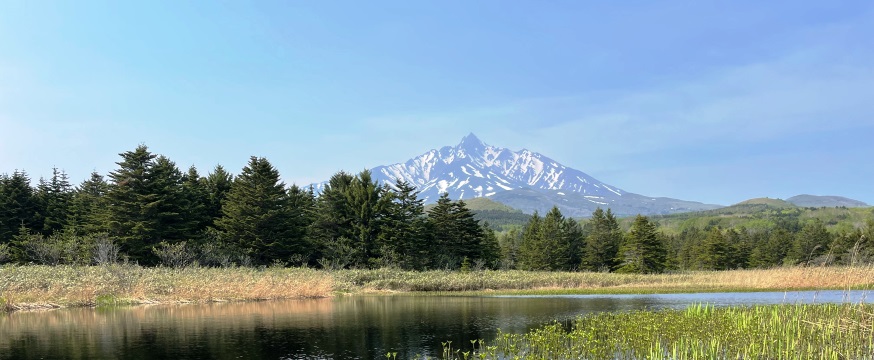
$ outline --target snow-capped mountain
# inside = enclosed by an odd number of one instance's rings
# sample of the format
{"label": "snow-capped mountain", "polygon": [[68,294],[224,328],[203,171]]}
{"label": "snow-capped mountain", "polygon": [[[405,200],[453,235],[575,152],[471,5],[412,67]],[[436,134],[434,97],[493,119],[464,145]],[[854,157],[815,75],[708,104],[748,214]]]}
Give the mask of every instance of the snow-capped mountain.
{"label": "snow-capped mountain", "polygon": [[375,178],[393,184],[400,179],[415,185],[420,190],[420,195],[426,202],[435,201],[444,191],[453,199],[466,199],[494,195],[498,192],[526,188],[541,190],[552,190],[589,195],[593,203],[607,204],[605,199],[623,195],[624,191],[606,184],[580,171],[568,168],[541,154],[527,150],[515,151],[485,144],[473,134],[468,134],[457,146],[447,146],[437,150],[432,150],[404,163],[378,167],[372,170]]}
{"label": "snow-capped mountain", "polygon": [[[539,153],[524,149],[517,151],[485,144],[473,134],[469,134],[457,145],[429,151],[403,163],[381,166],[371,169],[373,178],[381,184],[392,186],[400,179],[416,186],[426,203],[435,202],[444,191],[454,200],[467,199],[485,196],[527,212],[544,211],[558,205],[567,216],[588,216],[596,207],[611,208],[618,214],[627,213],[660,213],[699,210],[717,207],[698,203],[669,199],[651,198],[627,192],[598,180],[581,171],[569,168]],[[316,191],[320,190],[326,183],[314,184]]]}

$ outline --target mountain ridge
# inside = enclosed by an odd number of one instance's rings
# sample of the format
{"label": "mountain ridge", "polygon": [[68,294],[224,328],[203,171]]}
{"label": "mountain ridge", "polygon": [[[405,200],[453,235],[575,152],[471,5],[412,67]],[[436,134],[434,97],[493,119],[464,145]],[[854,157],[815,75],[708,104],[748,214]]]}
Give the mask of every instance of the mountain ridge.
{"label": "mountain ridge", "polygon": [[[611,208],[617,215],[660,214],[711,209],[721,206],[668,198],[649,197],[629,192],[601,181],[579,170],[568,167],[542,154],[526,149],[515,151],[505,148],[486,144],[471,132],[456,145],[432,149],[405,162],[371,168],[372,177],[381,185],[386,184],[391,187],[399,180],[407,182],[418,189],[420,198],[427,203],[435,202],[441,194],[446,193],[454,200],[468,200],[474,198],[486,197],[527,213],[548,211],[552,206],[557,206],[568,216],[582,217],[588,216],[597,208]],[[326,182],[312,185],[319,192]]]}

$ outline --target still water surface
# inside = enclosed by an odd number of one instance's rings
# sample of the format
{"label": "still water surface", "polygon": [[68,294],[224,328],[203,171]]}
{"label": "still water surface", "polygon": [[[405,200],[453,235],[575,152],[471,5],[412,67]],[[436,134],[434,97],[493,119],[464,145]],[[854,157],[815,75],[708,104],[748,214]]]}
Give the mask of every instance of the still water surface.
{"label": "still water surface", "polygon": [[383,359],[386,352],[398,352],[398,358],[409,358],[417,354],[440,355],[442,341],[471,345],[469,340],[494,338],[498,327],[507,332],[523,332],[553,321],[568,323],[577,316],[591,312],[670,308],[680,309],[694,303],[709,303],[718,306],[793,303],[855,302],[870,301],[866,292],[819,291],[815,292],[727,293],[640,295],[499,296],[489,297],[350,296],[327,299],[193,305],[165,305],[94,309],[67,309],[43,312],[19,312],[0,316],[0,359],[37,358],[82,359]]}

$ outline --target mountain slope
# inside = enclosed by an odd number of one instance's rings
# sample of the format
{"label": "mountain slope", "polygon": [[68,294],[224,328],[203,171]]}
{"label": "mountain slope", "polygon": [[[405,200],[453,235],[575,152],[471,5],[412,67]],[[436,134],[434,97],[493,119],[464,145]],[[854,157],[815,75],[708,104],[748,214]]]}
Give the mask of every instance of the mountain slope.
{"label": "mountain slope", "polygon": [[601,182],[580,171],[568,168],[541,154],[527,150],[514,151],[485,144],[474,135],[470,133],[455,147],[446,146],[438,150],[432,150],[404,163],[382,166],[373,169],[374,177],[392,183],[400,179],[415,185],[420,191],[420,196],[427,202],[435,201],[445,191],[452,199],[466,199],[494,195],[503,191],[525,188],[541,190],[554,190],[580,193],[591,196],[593,203],[606,197],[623,196],[624,191]]}
{"label": "mountain slope", "polygon": [[842,206],[849,207],[866,207],[869,205],[865,202],[838,196],[819,196],[803,194],[801,195],[794,196],[786,200],[788,202],[797,206],[808,207],[838,207]]}
{"label": "mountain slope", "polygon": [[[371,170],[374,179],[391,186],[400,180],[413,184],[420,192],[420,197],[428,203],[435,202],[444,191],[453,199],[469,200],[473,198],[486,197],[530,214],[535,211],[546,212],[554,205],[559,207],[566,216],[589,216],[596,207],[612,208],[617,215],[660,214],[712,209],[720,206],[666,198],[653,198],[628,192],[600,181],[581,171],[567,167],[546,156],[526,149],[515,151],[486,144],[471,134],[462,139],[459,144],[429,151],[403,163],[377,167]],[[313,185],[317,192],[325,183]]]}

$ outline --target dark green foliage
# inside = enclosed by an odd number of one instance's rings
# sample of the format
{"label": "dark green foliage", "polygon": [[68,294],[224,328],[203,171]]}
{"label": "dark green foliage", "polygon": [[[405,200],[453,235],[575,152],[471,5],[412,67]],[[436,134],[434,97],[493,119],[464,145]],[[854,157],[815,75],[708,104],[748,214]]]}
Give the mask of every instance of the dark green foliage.
{"label": "dark green foliage", "polygon": [[713,227],[707,234],[696,253],[695,265],[694,268],[701,270],[724,270],[730,268],[730,247],[721,229],[717,227]]}
{"label": "dark green foliage", "polygon": [[103,177],[96,172],[92,172],[89,178],[81,183],[75,190],[72,197],[68,225],[78,233],[84,235],[105,232],[109,231],[108,223],[109,217],[109,213],[108,200],[106,196],[109,189],[109,184],[105,181]]}
{"label": "dark green foliage", "polygon": [[52,169],[53,174],[49,182],[41,179],[37,188],[36,197],[38,220],[39,224],[36,226],[42,235],[50,235],[63,229],[68,223],[71,210],[71,205],[73,194],[73,188],[69,182],[67,174],[55,168]]}
{"label": "dark green foliage", "polygon": [[123,250],[135,259],[147,264],[152,264],[156,262],[151,252],[151,248],[161,240],[158,236],[159,222],[156,215],[159,197],[153,194],[153,168],[156,155],[152,154],[145,145],[140,145],[135,150],[121,153],[122,161],[115,163],[120,167],[109,174],[110,186],[106,196],[108,203],[108,226],[111,235],[119,239]]}
{"label": "dark green foliage", "polygon": [[222,205],[233,184],[233,176],[229,173],[219,164],[204,180],[204,184],[207,199],[205,213],[213,224],[223,215],[222,210]]}
{"label": "dark green foliage", "polygon": [[291,209],[288,193],[280,179],[279,173],[266,159],[253,156],[235,180],[222,208],[224,215],[216,224],[223,233],[224,239],[232,245],[247,252],[257,264],[270,264],[273,260],[286,261],[294,254],[306,254],[308,247],[304,239],[301,235],[301,230],[295,228],[295,213]]}
{"label": "dark green foliage", "polygon": [[192,165],[186,174],[182,177],[180,205],[187,229],[188,239],[192,239],[198,237],[207,227],[212,225],[212,219],[208,212],[210,203],[209,192],[206,183],[206,179],[200,176],[196,168]]}
{"label": "dark green foliage", "polygon": [[[153,235],[156,240],[173,244],[194,238],[201,229],[203,222],[203,209],[195,187],[185,187],[185,177],[174,163],[164,156],[158,156],[155,161],[150,173],[150,180],[148,184],[148,191],[152,202],[149,206],[151,220],[155,222],[156,226]],[[196,183],[198,176],[195,169],[193,175]]]}
{"label": "dark green foliage", "polygon": [[351,245],[351,215],[346,194],[353,181],[354,176],[344,172],[335,173],[322,190],[316,201],[312,215],[312,220],[308,230],[309,241],[316,246],[316,256],[324,267],[345,267],[350,265],[358,255],[358,250]]}
{"label": "dark green foliage", "polygon": [[384,258],[393,260],[397,263],[388,265],[396,265],[406,269],[422,269],[427,265],[428,251],[428,237],[423,201],[418,198],[418,193],[414,187],[408,183],[400,180],[395,184],[395,191],[385,194],[390,198],[390,202],[387,206],[386,216],[382,224],[382,231],[380,235],[380,246]]}
{"label": "dark green foliage", "polygon": [[608,208],[606,212],[597,207],[585,227],[585,231],[587,235],[585,238],[585,247],[582,259],[581,268],[590,271],[609,271],[615,268],[617,264],[616,259],[623,235],[616,218]]}
{"label": "dark green foliage", "polygon": [[619,251],[619,267],[616,271],[624,273],[658,273],[664,270],[666,266],[666,249],[662,240],[656,230],[656,225],[650,221],[646,216],[638,215],[624,239]]}
{"label": "dark green foliage", "polygon": [[576,254],[580,251],[583,237],[581,228],[577,222],[571,219],[565,219],[557,207],[553,207],[542,219],[535,213],[522,235],[522,241],[519,251],[519,268],[527,270],[572,270],[576,265],[575,260]]}
{"label": "dark green foliage", "polygon": [[811,264],[812,261],[823,262],[818,258],[827,252],[832,241],[831,237],[821,220],[815,219],[805,224],[799,233],[797,233],[791,247],[788,252],[787,259],[791,264]]}
{"label": "dark green foliage", "polygon": [[507,231],[513,228],[523,226],[530,220],[531,215],[518,212],[512,212],[501,210],[472,210],[476,219],[482,223],[488,223],[490,228],[496,231]]}
{"label": "dark green foliage", "polygon": [[350,231],[350,238],[353,244],[359,251],[358,256],[353,259],[354,263],[360,266],[378,266],[379,249],[378,242],[391,201],[390,197],[385,196],[386,190],[378,185],[372,178],[371,173],[366,170],[354,177],[346,193],[348,208]]}
{"label": "dark green foliage", "polygon": [[28,228],[34,228],[37,211],[37,206],[33,188],[30,185],[30,180],[25,172],[15,170],[12,175],[5,175],[0,176],[0,244],[6,243],[12,240],[19,232],[19,228],[23,227]]}
{"label": "dark green foliage", "polygon": [[514,227],[507,231],[499,234],[497,239],[500,249],[500,255],[501,255],[499,267],[502,269],[516,269],[519,262],[519,252],[522,241],[522,233],[521,229],[517,227]]}
{"label": "dark green foliage", "polygon": [[750,254],[749,263],[749,267],[760,268],[767,268],[782,265],[784,260],[793,241],[792,235],[786,230],[781,228],[777,228],[769,234],[765,240],[757,243],[753,248]]}
{"label": "dark green foliage", "polygon": [[474,217],[473,213],[468,209],[463,201],[452,201],[445,192],[438,200],[436,205],[428,211],[428,227],[431,234],[432,244],[429,251],[435,259],[431,266],[438,267],[458,268],[465,257],[475,260],[487,260],[483,257],[491,255],[483,253],[484,230]]}

